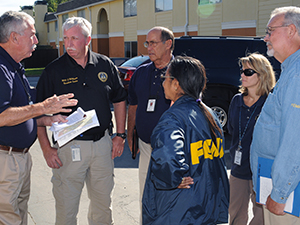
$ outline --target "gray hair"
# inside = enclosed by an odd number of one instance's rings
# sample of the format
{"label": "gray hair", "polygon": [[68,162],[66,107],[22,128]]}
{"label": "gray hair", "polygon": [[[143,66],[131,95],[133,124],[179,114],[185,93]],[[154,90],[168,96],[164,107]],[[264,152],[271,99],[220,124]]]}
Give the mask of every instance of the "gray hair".
{"label": "gray hair", "polygon": [[62,31],[68,30],[73,27],[76,26],[80,27],[82,31],[82,34],[86,37],[87,37],[91,36],[92,26],[90,22],[84,18],[80,17],[70,17],[72,18],[68,18],[63,24],[62,27]]}
{"label": "gray hair", "polygon": [[287,7],[280,7],[273,10],[271,14],[271,18],[272,18],[278,15],[284,15],[284,23],[285,25],[294,24],[297,30],[299,35],[300,35],[300,8],[298,7],[293,6],[289,6]]}
{"label": "gray hair", "polygon": [[28,14],[24,12],[6,11],[0,18],[0,43],[7,43],[12,32],[15,32],[21,35],[23,35],[24,30],[28,28],[28,24],[34,24],[35,22],[33,18]]}

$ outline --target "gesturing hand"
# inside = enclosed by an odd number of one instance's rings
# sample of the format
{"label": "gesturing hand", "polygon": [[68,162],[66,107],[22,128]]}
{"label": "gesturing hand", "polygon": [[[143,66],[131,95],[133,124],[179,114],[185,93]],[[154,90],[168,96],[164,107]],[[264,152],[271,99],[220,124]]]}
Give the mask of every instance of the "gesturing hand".
{"label": "gesturing hand", "polygon": [[67,109],[63,107],[68,107],[77,105],[78,101],[79,100],[74,99],[70,99],[74,97],[74,94],[70,93],[68,94],[58,96],[54,95],[54,96],[48,98],[41,103],[44,107],[44,114],[55,114],[61,112],[71,112],[71,109]]}

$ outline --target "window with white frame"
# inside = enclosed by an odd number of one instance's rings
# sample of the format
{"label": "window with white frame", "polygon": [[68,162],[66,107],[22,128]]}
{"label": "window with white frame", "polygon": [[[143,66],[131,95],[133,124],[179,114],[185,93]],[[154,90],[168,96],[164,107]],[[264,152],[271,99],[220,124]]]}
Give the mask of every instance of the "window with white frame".
{"label": "window with white frame", "polygon": [[124,17],[129,17],[138,15],[137,14],[137,0],[124,0]]}
{"label": "window with white frame", "polygon": [[58,21],[56,19],[55,24],[55,31],[58,31]]}
{"label": "window with white frame", "polygon": [[82,10],[77,11],[77,16],[80,17],[85,18],[85,10],[84,9]]}
{"label": "window with white frame", "polygon": [[173,0],[155,0],[155,12],[168,11],[173,9]]}

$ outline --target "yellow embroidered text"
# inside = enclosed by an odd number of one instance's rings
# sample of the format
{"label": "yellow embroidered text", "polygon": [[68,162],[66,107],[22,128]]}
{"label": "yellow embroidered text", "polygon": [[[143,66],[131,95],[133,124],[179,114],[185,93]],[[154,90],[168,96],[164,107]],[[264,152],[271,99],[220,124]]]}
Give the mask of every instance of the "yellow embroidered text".
{"label": "yellow embroidered text", "polygon": [[72,78],[62,79],[63,84],[65,85],[73,83],[77,83],[78,81],[78,77],[74,77],[76,78]]}
{"label": "yellow embroidered text", "polygon": [[223,140],[221,138],[217,138],[216,143],[218,144],[217,145],[210,139],[204,140],[203,142],[203,140],[193,143],[190,144],[191,153],[191,157],[192,163],[193,165],[198,164],[199,164],[199,157],[204,156],[205,159],[211,159],[211,160],[215,157],[217,157],[222,158],[224,155],[224,151],[222,143]]}
{"label": "yellow embroidered text", "polygon": [[300,105],[298,105],[294,103],[292,103],[291,106],[295,108],[300,108]]}

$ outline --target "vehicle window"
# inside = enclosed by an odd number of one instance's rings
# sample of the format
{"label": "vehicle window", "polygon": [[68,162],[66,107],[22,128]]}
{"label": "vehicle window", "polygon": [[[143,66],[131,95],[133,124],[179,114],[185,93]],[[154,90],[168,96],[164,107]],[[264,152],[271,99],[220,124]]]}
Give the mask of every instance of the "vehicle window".
{"label": "vehicle window", "polygon": [[147,60],[148,59],[150,58],[147,56],[138,56],[140,57],[136,57],[128,60],[120,66],[134,67],[137,67]]}
{"label": "vehicle window", "polygon": [[200,5],[211,4],[221,3],[223,1],[221,0],[198,0],[198,4]]}
{"label": "vehicle window", "polygon": [[126,59],[116,59],[114,60],[113,60],[115,65],[118,66],[122,64],[125,60]]}

